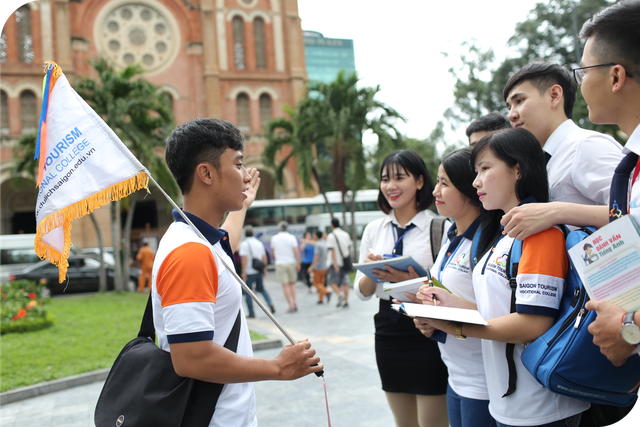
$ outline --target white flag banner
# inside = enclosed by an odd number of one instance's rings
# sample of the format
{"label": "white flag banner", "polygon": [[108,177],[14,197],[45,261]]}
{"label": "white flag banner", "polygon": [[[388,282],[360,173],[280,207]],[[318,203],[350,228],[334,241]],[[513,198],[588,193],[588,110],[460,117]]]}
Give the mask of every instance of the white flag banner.
{"label": "white flag banner", "polygon": [[73,89],[58,67],[57,79],[51,80],[48,101],[43,94],[43,108],[47,112],[41,117],[46,117],[45,123],[40,125],[40,185],[35,209],[37,228],[35,247],[38,255],[58,266],[60,271],[60,283],[65,279],[71,244],[70,238],[72,221],[90,213],[95,209],[126,196],[139,189],[147,188],[148,178],[146,168],[140,163],[107,125]]}

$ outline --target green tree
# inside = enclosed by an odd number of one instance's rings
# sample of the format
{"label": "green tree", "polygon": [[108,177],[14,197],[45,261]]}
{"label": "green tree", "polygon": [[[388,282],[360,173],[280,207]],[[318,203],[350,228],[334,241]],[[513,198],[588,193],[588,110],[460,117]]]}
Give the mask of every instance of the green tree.
{"label": "green tree", "polygon": [[[351,190],[350,207],[352,223],[355,224],[355,193],[367,183],[365,151],[362,140],[364,131],[370,131],[378,137],[378,144],[389,144],[400,139],[401,135],[395,127],[395,121],[404,119],[395,109],[375,99],[381,86],[357,88],[359,79],[356,73],[350,74],[340,71],[335,81],[330,83],[312,82],[308,85],[310,96],[315,106],[315,117],[321,117],[322,130],[320,134],[324,136],[324,146],[332,161],[330,171],[335,189],[342,193],[343,224],[346,223],[346,214],[347,192]],[[352,227],[352,237],[355,241],[355,227]]]}
{"label": "green tree", "polygon": [[[290,106],[285,106],[284,111],[290,118],[282,117],[271,120],[267,123],[266,130],[267,144],[262,154],[264,164],[274,169],[274,180],[281,186],[284,181],[283,172],[291,160],[295,161],[296,169],[305,189],[313,189],[311,177],[313,177],[318,185],[320,192],[324,197],[328,211],[333,215],[332,207],[327,198],[324,187],[316,166],[318,162],[316,142],[319,137],[317,131],[323,126],[317,126],[317,118],[312,116],[313,109],[309,98],[303,98],[294,111]],[[281,151],[288,153],[280,161],[276,156]]]}
{"label": "green tree", "polygon": [[[293,111],[290,107],[284,110],[290,117],[272,120],[268,125],[266,134],[268,143],[263,153],[263,160],[266,165],[274,168],[276,182],[283,183],[283,170],[291,159],[295,160],[299,176],[306,188],[310,188],[312,175],[318,184],[322,193],[328,187],[342,192],[342,203],[343,223],[345,223],[347,209],[345,204],[350,203],[354,223],[355,196],[347,200],[347,194],[354,194],[368,183],[366,168],[367,161],[361,135],[368,129],[378,137],[379,144],[394,144],[401,138],[394,125],[395,121],[403,118],[394,109],[374,99],[381,87],[356,87],[359,80],[356,74],[347,74],[342,70],[332,83],[309,82],[307,96],[300,100]],[[275,158],[280,152],[284,154],[282,161]]]}
{"label": "green tree", "polygon": [[[509,39],[508,44],[513,50],[513,54],[498,64],[492,48],[484,49],[474,40],[466,44],[468,52],[460,57],[460,63],[449,70],[456,79],[454,90],[454,106],[445,112],[445,117],[455,125],[465,126],[479,116],[494,111],[500,111],[507,114],[501,91],[511,75],[520,68],[536,58],[564,65],[570,69],[578,65],[582,52],[582,48],[577,37],[577,33],[584,22],[601,9],[613,3],[607,0],[550,0],[538,3],[529,13],[528,19],[516,25],[515,32]],[[595,125],[588,120],[588,109],[579,89],[572,118],[583,127],[607,133],[619,138],[617,127],[605,125]]]}
{"label": "green tree", "polygon": [[[103,58],[90,61],[97,74],[97,79],[82,76],[75,82],[74,87],[78,93],[105,121],[137,158],[149,171],[170,196],[175,197],[178,193],[178,188],[160,154],[164,147],[164,141],[176,124],[169,99],[157,86],[142,78],[143,70],[139,64],[131,65],[119,71]],[[120,232],[117,226],[120,202],[112,203],[112,228],[116,266],[116,290],[124,290],[123,279],[127,281],[129,276],[130,238],[131,222],[134,214],[137,196],[134,192],[131,198],[125,222],[124,255],[124,268],[121,268],[119,252]]]}

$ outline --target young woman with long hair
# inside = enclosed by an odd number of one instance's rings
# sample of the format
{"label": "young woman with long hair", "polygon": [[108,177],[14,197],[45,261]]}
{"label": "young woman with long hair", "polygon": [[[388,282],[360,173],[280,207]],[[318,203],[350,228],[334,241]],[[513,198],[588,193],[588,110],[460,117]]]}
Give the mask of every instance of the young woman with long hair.
{"label": "young woman with long hair", "polygon": [[[439,305],[477,309],[491,327],[434,320],[425,320],[428,325],[461,339],[469,337],[481,338],[483,359],[489,395],[489,410],[499,427],[518,426],[571,427],[579,425],[581,413],[589,407],[588,403],[554,393],[538,383],[522,364],[521,355],[525,345],[535,340],[553,325],[562,297],[568,262],[563,233],[556,226],[526,238],[523,242],[522,253],[516,278],[515,309],[511,310],[512,292],[506,272],[509,265],[507,258],[514,239],[503,233],[476,265],[473,272],[473,286],[476,304],[440,289],[422,288],[418,294],[425,304],[431,304],[434,293]],[[545,159],[540,145],[531,132],[521,128],[501,130],[483,137],[474,148],[471,155],[471,163],[477,174],[474,185],[485,209],[505,213],[517,206],[528,203],[549,202]],[[512,373],[509,367],[508,353],[512,354]]]}
{"label": "young woman with long hair", "polygon": [[[375,294],[379,299],[379,312],[374,316],[376,358],[382,385],[398,427],[448,427],[446,404],[447,372],[436,342],[425,337],[414,325],[411,319],[391,310],[391,302],[381,286],[358,271],[354,283],[354,291],[361,300],[368,300]],[[411,255],[422,267],[427,268],[433,264],[430,239],[431,222],[435,216],[428,208],[433,200],[433,187],[429,173],[422,158],[414,150],[398,150],[385,157],[380,170],[380,190],[378,198],[378,206],[387,216],[367,224],[361,242],[359,262],[369,262],[383,259],[384,254]],[[377,276],[387,282],[398,282],[419,276],[410,266],[407,272],[388,267],[375,270]],[[432,236],[439,239],[443,236]]]}

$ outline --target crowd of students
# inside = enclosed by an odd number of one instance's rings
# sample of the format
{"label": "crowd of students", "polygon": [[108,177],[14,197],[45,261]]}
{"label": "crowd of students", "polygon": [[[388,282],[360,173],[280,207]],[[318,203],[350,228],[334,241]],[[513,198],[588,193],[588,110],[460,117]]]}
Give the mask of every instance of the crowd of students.
{"label": "crowd of students", "polygon": [[[580,35],[586,42],[580,66],[571,70],[556,64],[533,62],[514,74],[503,89],[510,126],[496,114],[474,121],[467,133],[474,147],[462,149],[442,158],[434,188],[423,160],[411,149],[390,153],[381,166],[378,205],[387,216],[368,225],[363,235],[359,262],[368,262],[402,254],[411,256],[450,289],[424,288],[416,295],[406,295],[415,301],[431,304],[435,298],[439,305],[477,309],[492,327],[424,319],[413,321],[395,314],[380,285],[358,272],[353,288],[360,299],[379,298],[379,311],[374,317],[376,358],[383,388],[398,427],[567,426],[588,425],[588,403],[553,393],[538,383],[521,364],[523,346],[535,340],[555,322],[569,264],[559,224],[602,227],[610,221],[608,202],[614,196],[623,213],[640,219],[640,185],[636,185],[640,144],[640,0],[624,0],[605,9],[584,24]],[[241,291],[226,268],[238,246],[246,210],[253,203],[259,182],[258,171],[243,168],[243,137],[235,125],[216,119],[197,119],[179,126],[167,140],[166,161],[184,196],[184,211],[207,240],[200,239],[175,212],[176,221],[162,239],[154,265],[152,286],[154,321],[160,347],[169,352],[178,375],[225,384],[210,426],[257,426],[253,380],[292,380],[324,369],[308,340],[286,346],[275,359],[253,358],[246,323],[241,313]],[[633,357],[637,343],[622,335],[621,318],[629,326],[638,328],[640,317],[606,301],[589,301],[586,309],[599,311],[589,328],[594,342],[616,367]],[[571,119],[578,83],[589,108],[592,123],[617,124],[628,139],[624,148],[609,136],[579,128]],[[503,259],[515,238],[524,242],[516,281],[558,289],[554,294],[538,295],[518,286],[513,307]],[[330,242],[335,289],[347,292],[340,274],[340,236]],[[440,214],[452,219],[443,236],[431,233],[434,215],[427,209],[434,200]],[[412,268],[405,272],[386,267],[375,272],[383,281],[398,282],[418,275]],[[222,347],[236,320],[242,326],[236,354]],[[614,172],[628,174],[631,189],[610,188]],[[432,249],[431,240],[442,239],[439,253]],[[319,259],[315,258],[306,270],[316,271]],[[251,254],[254,248],[248,245],[241,252]]]}
{"label": "crowd of students", "polygon": [[[528,64],[511,76],[502,93],[508,109],[508,121],[496,112],[475,120],[466,131],[471,147],[455,151],[441,160],[434,189],[418,153],[408,150],[395,151],[384,160],[380,173],[380,207],[388,216],[367,226],[362,240],[360,262],[376,261],[400,245],[436,278],[449,290],[424,286],[418,294],[406,296],[417,302],[477,310],[493,326],[489,327],[428,319],[415,319],[415,326],[426,338],[445,331],[449,339],[438,338],[439,353],[431,341],[416,339],[389,310],[390,303],[379,285],[358,272],[355,282],[356,293],[363,301],[374,294],[380,298],[380,311],[374,318],[376,329],[376,355],[383,387],[398,426],[447,426],[442,407],[433,406],[443,391],[441,379],[432,373],[449,371],[446,395],[449,423],[452,427],[491,426],[567,426],[590,425],[589,403],[556,394],[538,383],[519,359],[526,344],[535,340],[552,326],[558,313],[569,263],[560,224],[602,227],[610,221],[608,204],[614,171],[625,157],[630,157],[627,176],[633,179],[627,213],[640,218],[640,186],[634,185],[638,174],[630,174],[640,152],[640,85],[635,76],[640,77],[640,1],[625,1],[606,9],[584,25],[581,35],[586,42],[581,66],[571,70],[560,65],[538,61]],[[587,307],[600,313],[589,329],[602,352],[615,364],[620,366],[636,347],[621,337],[621,320],[624,310],[608,302],[591,301]],[[594,123],[617,124],[629,138],[624,148],[610,136],[581,128],[571,120],[578,83],[589,106],[589,119]],[[428,230],[432,218],[424,213],[424,195],[432,191],[439,214],[453,219],[435,262],[431,259]],[[524,242],[516,281],[557,290],[541,295],[518,285],[513,309],[505,260],[515,238]],[[414,271],[400,272],[389,268],[375,271],[386,281],[396,282],[418,276]],[[639,314],[631,313],[637,326]]]}

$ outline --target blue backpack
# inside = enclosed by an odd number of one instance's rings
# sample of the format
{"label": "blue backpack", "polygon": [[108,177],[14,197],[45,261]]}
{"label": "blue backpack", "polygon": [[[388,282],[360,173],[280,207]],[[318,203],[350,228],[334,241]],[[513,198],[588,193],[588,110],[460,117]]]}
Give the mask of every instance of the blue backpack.
{"label": "blue backpack", "polygon": [[[553,392],[581,400],[599,404],[622,406],[629,406],[636,400],[640,381],[640,357],[633,355],[620,367],[615,367],[600,351],[599,347],[593,343],[593,337],[588,330],[588,326],[595,320],[597,313],[583,308],[589,298],[580,278],[571,262],[565,282],[565,287],[558,316],[553,326],[539,338],[525,348],[521,358],[524,365],[538,382]],[[512,304],[511,312],[515,312],[515,295],[517,284],[516,279],[518,266],[522,253],[522,242],[516,239],[511,247],[507,263],[507,273],[512,291]],[[567,251],[578,244],[595,230],[590,227],[569,232],[564,226]],[[510,360],[510,389],[512,393],[515,389],[515,365]],[[509,346],[506,357],[509,361]]]}

